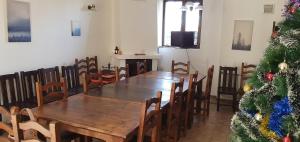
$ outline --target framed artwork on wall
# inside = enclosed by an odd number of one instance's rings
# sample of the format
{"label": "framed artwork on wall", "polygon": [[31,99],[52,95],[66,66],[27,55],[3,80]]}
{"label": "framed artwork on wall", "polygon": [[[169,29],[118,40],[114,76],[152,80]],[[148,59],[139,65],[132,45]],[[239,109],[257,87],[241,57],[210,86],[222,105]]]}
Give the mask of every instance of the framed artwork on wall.
{"label": "framed artwork on wall", "polygon": [[71,35],[74,36],[81,36],[81,26],[79,21],[73,21],[72,19],[71,24]]}
{"label": "framed artwork on wall", "polygon": [[31,42],[31,30],[30,11],[30,3],[21,1],[12,0],[8,0],[7,3],[7,15],[8,35],[8,42]]}
{"label": "framed artwork on wall", "polygon": [[252,37],[253,33],[254,21],[246,20],[235,20],[234,25],[234,31],[233,38],[232,49],[235,50],[243,50],[250,51],[251,49]]}

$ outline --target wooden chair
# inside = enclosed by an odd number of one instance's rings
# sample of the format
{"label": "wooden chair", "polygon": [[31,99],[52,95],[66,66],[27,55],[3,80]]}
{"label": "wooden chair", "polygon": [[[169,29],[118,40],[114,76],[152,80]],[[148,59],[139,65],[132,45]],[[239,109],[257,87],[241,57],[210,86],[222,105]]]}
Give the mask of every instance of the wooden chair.
{"label": "wooden chair", "polygon": [[[42,141],[38,139],[37,136],[34,136],[30,138],[25,138],[24,133],[25,132],[29,130],[33,131],[37,133],[38,132],[48,139],[51,142],[60,142],[61,140],[59,134],[59,130],[58,123],[56,122],[50,122],[49,127],[49,129],[48,129],[37,122],[36,119],[30,119],[29,121],[25,122],[21,122],[21,114],[18,108],[14,107],[11,110],[12,114],[11,119],[12,117],[12,122],[14,134],[14,138],[16,142],[38,142]],[[26,112],[33,117],[32,113],[30,109],[25,109],[25,113]]]}
{"label": "wooden chair", "polygon": [[100,73],[98,74],[91,74],[93,75],[85,74],[83,76],[83,90],[84,94],[88,94],[89,90],[91,89],[98,88],[103,86],[103,83],[101,78],[101,74]]}
{"label": "wooden chair", "polygon": [[189,122],[190,124],[192,120],[193,121],[191,117],[193,113],[194,99],[194,95],[197,81],[198,77],[198,71],[194,72],[196,73],[190,75],[189,80],[189,89],[188,93],[183,93],[182,101],[182,105],[181,114],[184,114],[179,118],[181,118],[180,123],[180,131],[179,135],[180,135],[182,131],[184,137],[185,135],[186,137],[186,132],[189,127]]}
{"label": "wooden chair", "polygon": [[86,58],[87,64],[87,68],[88,74],[95,73],[99,73],[98,67],[98,63],[97,56],[93,56],[95,57],[88,57]]}
{"label": "wooden chair", "polygon": [[256,67],[256,65],[252,64],[248,64],[248,65],[243,62],[241,68],[241,76],[240,83],[239,94],[242,96],[245,92],[243,90],[243,86],[244,86],[246,82],[251,76],[255,71]]}
{"label": "wooden chair", "polygon": [[[213,78],[214,68],[214,66],[212,66],[208,69],[207,78],[206,84],[206,88],[204,92],[205,93],[200,93],[203,94],[200,98],[200,102],[201,110],[199,111],[203,111],[204,116],[209,116],[210,108],[210,102],[211,90]],[[202,105],[203,103],[203,107],[202,109]]]}
{"label": "wooden chair", "polygon": [[[59,82],[52,82],[44,85],[40,84],[42,83],[36,82],[36,84],[37,100],[38,106],[42,106],[44,104],[59,100],[66,100],[68,96],[68,93],[65,81],[66,80],[62,78],[61,80],[63,81]],[[64,91],[63,92],[59,91],[56,90],[59,90],[54,88],[61,88],[59,89]]]}
{"label": "wooden chair", "polygon": [[147,60],[142,61],[144,62],[137,62],[137,72],[138,76],[139,74],[143,74],[147,72],[148,71],[147,66]]}
{"label": "wooden chair", "polygon": [[105,85],[110,84],[116,82],[117,78],[116,72],[117,72],[115,67],[109,68],[103,67],[103,71],[102,69],[100,73],[102,84],[103,85]]}
{"label": "wooden chair", "polygon": [[221,95],[230,95],[233,97],[232,106],[234,112],[236,110],[237,90],[236,91],[237,85],[237,67],[224,67],[220,66],[219,75],[218,89],[217,102],[217,110],[218,112],[221,104],[220,103]]}
{"label": "wooden chair", "polygon": [[185,74],[189,74],[190,72],[190,61],[186,62],[188,63],[178,62],[176,64],[174,60],[172,60],[172,67],[171,71],[172,73]]}
{"label": "wooden chair", "polygon": [[[36,87],[37,97],[38,107],[43,106],[43,105],[51,102],[60,100],[65,101],[67,100],[68,94],[67,88],[66,85],[66,81],[63,77],[60,82],[49,83],[45,85],[43,85],[38,82],[36,83]],[[61,135],[63,141],[66,141],[71,142],[72,140],[79,139],[77,138],[83,139],[83,137],[79,135],[71,133],[65,132],[64,131]],[[56,88],[54,87],[61,88],[62,91],[63,89],[63,92],[59,91],[56,91],[52,88]]]}
{"label": "wooden chair", "polygon": [[182,101],[183,87],[184,79],[182,78],[181,77],[180,82],[172,84],[170,100],[169,105],[169,107],[167,119],[167,141],[170,142],[172,141],[175,142],[179,139],[178,134],[179,134],[180,116],[182,105]]}
{"label": "wooden chair", "polygon": [[[12,142],[14,141],[13,137],[14,139],[13,129],[10,123],[9,122],[11,119],[11,114],[8,110],[3,107],[0,106],[0,113],[2,121],[0,121],[0,128],[1,132],[5,132],[1,134],[0,135],[0,141],[3,142]],[[5,118],[9,120],[8,122],[4,122],[3,119]]]}
{"label": "wooden chair", "polygon": [[2,100],[3,106],[7,109],[8,109],[12,106],[21,106],[23,102],[22,103],[22,98],[20,82],[19,74],[17,73],[13,73],[15,74],[9,74],[0,76],[0,80],[1,90],[0,95],[2,95]]}
{"label": "wooden chair", "polygon": [[87,59],[75,59],[75,65],[77,69],[78,75],[78,76],[82,76],[87,73],[88,73],[88,64]]}
{"label": "wooden chair", "polygon": [[84,93],[87,94],[88,92],[88,90],[99,87],[102,87],[104,85],[116,82],[116,75],[115,71],[111,70],[109,70],[105,69],[98,73],[96,73],[84,74],[84,78],[83,87]]}
{"label": "wooden chair", "polygon": [[78,72],[77,67],[76,65],[71,65],[73,66],[63,66],[61,67],[62,71],[62,77],[66,79],[66,83],[68,90],[70,96],[75,95],[79,93],[83,92],[82,85],[81,87],[80,80]]}
{"label": "wooden chair", "polygon": [[116,80],[119,81],[123,79],[125,79],[129,78],[129,66],[130,65],[126,64],[126,67],[119,67],[121,68],[117,67],[116,72]]}
{"label": "wooden chair", "polygon": [[28,71],[24,72],[23,70],[20,74],[21,74],[21,80],[23,92],[24,101],[25,105],[24,107],[28,108],[32,108],[37,106],[36,91],[36,82],[40,82],[41,80],[40,73],[39,75],[39,70],[34,70],[32,71]]}
{"label": "wooden chair", "polygon": [[60,82],[60,75],[59,68],[58,66],[51,68],[49,68],[43,69],[45,68],[39,69],[41,80],[41,84],[43,85],[47,84],[51,82]]}
{"label": "wooden chair", "polygon": [[152,98],[143,103],[141,111],[140,121],[138,134],[138,138],[137,142],[144,142],[148,140],[145,140],[146,132],[152,131],[151,132],[151,142],[159,142],[160,140],[160,135],[159,137],[161,125],[161,111],[160,113],[161,104],[162,92],[158,92],[156,98]]}

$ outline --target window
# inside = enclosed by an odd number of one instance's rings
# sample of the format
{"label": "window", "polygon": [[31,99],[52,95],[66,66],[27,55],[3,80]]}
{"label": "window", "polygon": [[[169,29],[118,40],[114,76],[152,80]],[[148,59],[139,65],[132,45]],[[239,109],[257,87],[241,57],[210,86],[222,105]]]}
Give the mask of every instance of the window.
{"label": "window", "polygon": [[194,32],[194,48],[197,47],[199,48],[200,34],[202,10],[202,0],[195,0],[191,1],[183,0],[164,0],[164,11],[163,16],[164,14],[163,22],[162,45],[165,46],[171,46],[171,32],[175,31],[180,32]]}

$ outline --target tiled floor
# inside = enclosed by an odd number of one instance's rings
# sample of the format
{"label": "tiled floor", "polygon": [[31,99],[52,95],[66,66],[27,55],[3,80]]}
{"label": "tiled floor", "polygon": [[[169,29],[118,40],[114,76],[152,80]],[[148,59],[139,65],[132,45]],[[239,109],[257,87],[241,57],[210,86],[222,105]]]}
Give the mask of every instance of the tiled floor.
{"label": "tiled floor", "polygon": [[192,129],[188,130],[187,135],[186,137],[182,138],[181,138],[179,142],[228,142],[231,130],[230,132],[230,124],[232,116],[233,116],[233,112],[231,107],[223,106],[222,105],[219,112],[216,111],[216,104],[211,104],[210,116],[205,120],[202,119],[197,117],[198,119],[197,121],[196,119]]}
{"label": "tiled floor", "polygon": [[[203,120],[203,118],[199,117],[195,117],[195,122],[192,128],[193,129],[188,130],[187,133],[186,137],[182,137],[179,142],[228,142],[231,130],[230,132],[230,125],[233,114],[232,108],[227,106],[221,106],[219,112],[216,111],[216,105],[214,100],[213,99],[211,106],[210,114],[208,118]],[[101,142],[103,141],[94,140],[94,142]]]}

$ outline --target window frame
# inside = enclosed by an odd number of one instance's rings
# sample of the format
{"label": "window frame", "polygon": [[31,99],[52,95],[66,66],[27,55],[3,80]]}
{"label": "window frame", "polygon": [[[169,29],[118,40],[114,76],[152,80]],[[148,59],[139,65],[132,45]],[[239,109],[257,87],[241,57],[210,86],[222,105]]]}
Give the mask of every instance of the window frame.
{"label": "window frame", "polygon": [[[176,2],[177,1],[181,1],[184,6],[186,2],[190,1],[195,2],[199,2],[203,7],[203,0],[163,0],[163,11],[162,28],[162,46],[168,46],[164,44],[165,42],[165,20],[166,16],[165,18],[166,8],[166,3],[172,1]],[[199,10],[199,14],[198,29],[197,43],[196,48],[193,49],[200,49],[201,32],[202,26],[202,20],[203,10]],[[182,11],[181,22],[181,32],[184,32],[186,27],[186,11]]]}

